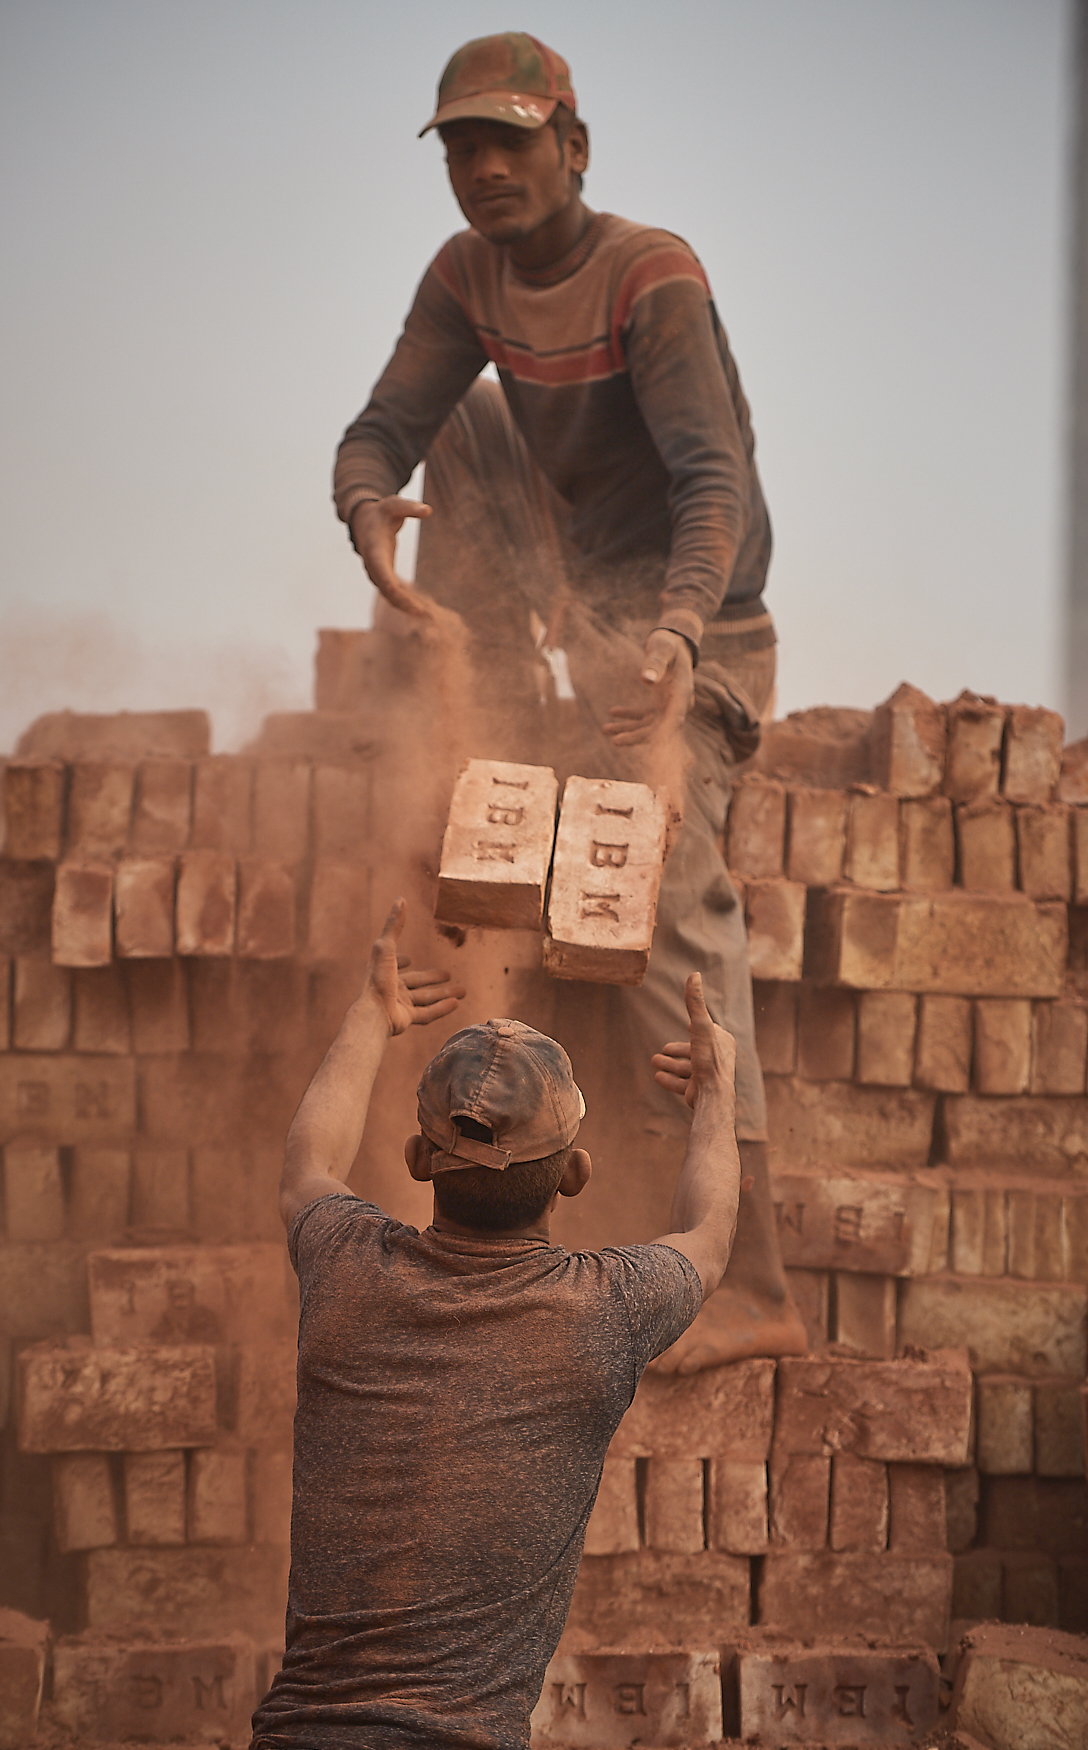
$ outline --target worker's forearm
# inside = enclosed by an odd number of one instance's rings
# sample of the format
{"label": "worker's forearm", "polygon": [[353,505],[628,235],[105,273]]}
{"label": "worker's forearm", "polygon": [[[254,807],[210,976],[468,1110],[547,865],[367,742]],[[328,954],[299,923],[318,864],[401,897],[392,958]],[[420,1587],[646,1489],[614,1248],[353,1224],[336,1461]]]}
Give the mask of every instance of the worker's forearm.
{"label": "worker's forearm", "polygon": [[720,1228],[727,1240],[732,1234],[737,1217],[740,1183],[740,1162],[735,1131],[735,1097],[731,1087],[718,1092],[706,1088],[700,1095],[694,1113],[682,1170],[675,1189],[671,1214],[671,1230],[677,1233],[686,1233],[703,1226]]}
{"label": "worker's forearm", "polygon": [[349,1010],[339,1032],[307,1089],[287,1136],[284,1178],[319,1171],[344,1182],[360,1145],[374,1083],[390,1034],[389,1020],[380,1000],[368,985]]}

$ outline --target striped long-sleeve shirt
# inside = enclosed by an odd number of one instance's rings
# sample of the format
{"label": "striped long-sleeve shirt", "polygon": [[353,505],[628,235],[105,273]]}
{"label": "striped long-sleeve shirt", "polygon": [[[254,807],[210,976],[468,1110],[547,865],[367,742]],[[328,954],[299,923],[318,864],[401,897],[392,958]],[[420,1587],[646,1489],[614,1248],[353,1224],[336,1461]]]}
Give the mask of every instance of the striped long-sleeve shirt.
{"label": "striped long-sleeve shirt", "polygon": [[622,600],[627,611],[680,632],[698,646],[704,627],[757,616],[770,554],[770,526],[756,469],[748,408],[703,268],[687,243],[669,233],[598,213],[573,251],[546,270],[526,271],[471,229],[446,242],[423,278],[396,349],[365,409],[344,434],[336,465],[335,500],[345,522],[362,499],[399,492],[452,409],[489,360],[495,363],[513,416],[535,461],[569,509],[567,532],[583,562],[576,567],[576,585],[591,599]]}

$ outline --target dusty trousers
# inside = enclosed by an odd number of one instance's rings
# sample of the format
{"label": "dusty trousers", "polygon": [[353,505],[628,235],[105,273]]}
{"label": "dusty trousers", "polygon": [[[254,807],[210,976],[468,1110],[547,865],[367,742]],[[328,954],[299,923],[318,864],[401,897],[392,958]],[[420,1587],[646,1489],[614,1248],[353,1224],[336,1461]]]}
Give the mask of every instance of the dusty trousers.
{"label": "dusty trousers", "polygon": [[[426,458],[424,496],[434,514],[420,525],[416,586],[462,615],[495,726],[486,756],[553,764],[561,779],[569,773],[655,781],[635,750],[619,750],[602,731],[610,706],[637,699],[644,640],[654,624],[643,572],[628,604],[617,590],[614,573],[601,588],[563,536],[563,505],[536,466],[512,420],[499,386],[480,379],[446,421]],[[751,976],[743,914],[719,849],[739,748],[755,745],[759,718],[774,690],[775,654],[770,619],[761,606],[751,619],[707,628],[695,676],[696,700],[684,730],[683,821],[664,868],[653,947],[643,985],[614,991],[611,1015],[619,1017],[641,1111],[642,1129],[663,1137],[686,1135],[687,1108],[651,1081],[647,1059],[666,1041],[687,1037],[684,985],[688,972],[699,971],[710,1012],[737,1040],[737,1135],[759,1142],[767,1137],[764,1086],[755,1047]],[[538,647],[561,647],[575,696],[558,702]]]}

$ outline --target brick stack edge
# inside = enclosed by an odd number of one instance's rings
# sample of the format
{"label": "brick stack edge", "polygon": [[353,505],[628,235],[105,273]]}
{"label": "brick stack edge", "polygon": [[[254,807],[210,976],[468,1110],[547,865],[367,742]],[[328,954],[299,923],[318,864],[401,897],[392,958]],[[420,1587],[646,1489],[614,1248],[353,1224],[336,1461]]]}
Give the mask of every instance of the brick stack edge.
{"label": "brick stack edge", "polygon": [[[535,1721],[540,1744],[708,1743],[738,1721],[786,1732],[792,1694],[884,1697],[885,1741],[933,1723],[935,1664],[956,1617],[1088,1630],[1088,1486],[1085,1479],[1088,1259],[1088,748],[1065,749],[1056,714],[964,695],[946,707],[905,686],[873,713],[813,710],[774,724],[736,791],[724,848],[749,924],[782,1248],[813,1349],[804,1360],[744,1362],[684,1381],[647,1378],[610,1451],[570,1620]],[[395,728],[422,704],[414,654],[388,633],[321,635],[316,711],[275,716],[246,754],[210,756],[200,715],[41,720],[3,771],[6,836],[0,862],[0,1141],[3,1157],[0,1539],[0,1662],[41,1690],[35,1622],[52,1622],[55,1707],[73,1732],[144,1733],[236,1728],[277,1655],[287,1567],[294,1299],[274,1202],[280,1147],[292,1110],[361,971],[374,897],[435,880],[405,821],[426,783],[404,765]],[[454,777],[435,759],[427,804],[439,822]]]}

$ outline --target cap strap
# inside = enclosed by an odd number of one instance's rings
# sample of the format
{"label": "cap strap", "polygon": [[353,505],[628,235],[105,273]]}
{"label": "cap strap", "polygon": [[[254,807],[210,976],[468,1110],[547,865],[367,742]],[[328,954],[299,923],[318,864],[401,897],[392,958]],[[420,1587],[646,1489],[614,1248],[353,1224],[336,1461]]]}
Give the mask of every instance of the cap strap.
{"label": "cap strap", "polygon": [[432,1170],[451,1170],[459,1165],[473,1165],[503,1171],[511,1164],[511,1152],[472,1138],[467,1137],[458,1132],[455,1145],[443,1148],[442,1153],[449,1162],[449,1166],[436,1168],[436,1160],[432,1158]]}

